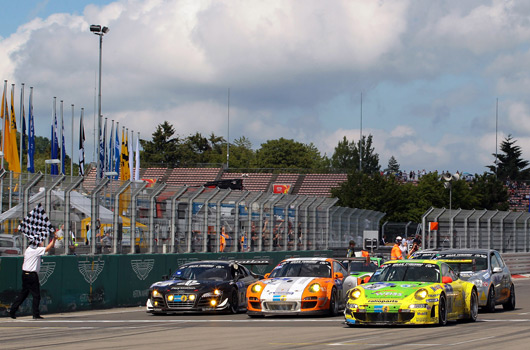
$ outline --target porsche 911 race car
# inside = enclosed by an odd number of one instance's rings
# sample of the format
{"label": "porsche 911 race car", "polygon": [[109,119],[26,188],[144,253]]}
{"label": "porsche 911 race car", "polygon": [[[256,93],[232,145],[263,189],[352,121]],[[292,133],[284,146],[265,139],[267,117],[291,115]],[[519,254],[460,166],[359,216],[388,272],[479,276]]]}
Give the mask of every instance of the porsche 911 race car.
{"label": "porsche 911 race car", "polygon": [[246,308],[246,295],[247,287],[252,283],[259,280],[259,276],[237,262],[233,261],[199,261],[184,264],[167,280],[154,283],[150,288],[146,308],[148,313],[158,314],[173,313],[177,312],[220,311],[235,313]]}
{"label": "porsche 911 race car", "polygon": [[385,262],[372,276],[369,282],[356,287],[348,292],[348,299],[344,313],[346,324],[350,326],[361,325],[391,325],[432,324],[445,325],[448,320],[462,320],[475,321],[478,314],[478,294],[474,284],[461,280],[446,262],[434,260],[415,260],[396,260]]}
{"label": "porsche 911 race car", "polygon": [[344,307],[346,290],[342,281],[347,274],[345,267],[339,261],[329,258],[303,258],[292,258],[284,260],[277,265],[270,274],[265,275],[265,279],[259,281],[249,286],[247,293],[248,304],[246,313],[251,317],[270,315],[280,315],[321,314],[337,315]]}
{"label": "porsche 911 race car", "polygon": [[[460,274],[460,278],[472,283],[476,286],[479,297],[479,306],[488,312],[494,312],[496,305],[502,305],[505,311],[515,310],[515,287],[508,267],[502,258],[498,251],[490,249],[450,249],[440,251],[433,253],[433,259],[439,259],[448,263],[454,270]],[[459,264],[456,260],[471,259],[474,264]]]}

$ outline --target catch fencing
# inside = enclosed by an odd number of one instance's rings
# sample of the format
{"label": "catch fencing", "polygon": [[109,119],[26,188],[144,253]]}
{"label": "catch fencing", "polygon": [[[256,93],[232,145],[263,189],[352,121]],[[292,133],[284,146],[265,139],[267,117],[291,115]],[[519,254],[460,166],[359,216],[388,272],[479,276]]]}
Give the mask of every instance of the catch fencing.
{"label": "catch fencing", "polygon": [[530,213],[492,210],[471,210],[436,208],[430,208],[422,217],[423,236],[424,248],[436,249],[449,248],[495,249],[501,253],[523,253],[530,252]]}
{"label": "catch fencing", "polygon": [[64,223],[64,239],[56,245],[55,255],[81,254],[178,253],[205,253],[320,250],[347,246],[350,239],[362,241],[364,230],[378,230],[380,221],[386,214],[376,211],[339,207],[335,198],[283,194],[191,186],[179,186],[160,183],[122,181],[106,177],[98,181],[73,176],[3,172],[0,175],[0,193],[2,200],[0,219],[2,233],[17,234],[18,223],[39,203],[43,205],[53,225],[58,228]]}

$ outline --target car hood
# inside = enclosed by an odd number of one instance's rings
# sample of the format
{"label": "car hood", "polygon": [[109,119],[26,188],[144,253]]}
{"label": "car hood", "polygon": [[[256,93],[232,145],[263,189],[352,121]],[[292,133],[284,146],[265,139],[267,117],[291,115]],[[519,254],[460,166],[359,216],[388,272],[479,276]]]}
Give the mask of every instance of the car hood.
{"label": "car hood", "polygon": [[260,281],[266,285],[260,297],[265,300],[276,300],[280,295],[282,300],[300,300],[303,292],[314,281],[319,281],[320,282],[327,279],[311,277],[283,277],[279,278],[273,278]]}
{"label": "car hood", "polygon": [[439,289],[438,285],[433,285],[433,283],[427,282],[375,282],[362,285],[367,299],[403,299],[408,297],[421,288],[427,288],[429,292],[433,292],[437,289]]}

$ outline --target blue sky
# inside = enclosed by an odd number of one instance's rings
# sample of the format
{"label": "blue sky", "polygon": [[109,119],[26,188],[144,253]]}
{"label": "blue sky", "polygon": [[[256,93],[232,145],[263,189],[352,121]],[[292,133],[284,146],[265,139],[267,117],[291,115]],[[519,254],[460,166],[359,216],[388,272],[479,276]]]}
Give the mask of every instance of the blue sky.
{"label": "blue sky", "polygon": [[[74,126],[77,131],[80,108],[84,108],[88,161],[92,160],[99,41],[88,30],[90,24],[107,25],[111,30],[103,40],[102,114],[110,120],[114,120],[148,140],[158,124],[168,120],[181,138],[197,132],[228,137],[228,88],[230,92],[230,142],[245,135],[256,149],[265,141],[282,137],[316,145],[322,154],[332,155],[334,148],[343,137],[357,142],[361,131],[361,93],[362,97],[362,135],[371,135],[383,170],[391,156],[395,157],[403,170],[419,170],[481,173],[493,162],[497,144],[511,134],[528,160],[530,149],[529,52],[530,28],[530,3],[501,0],[438,1],[404,0],[337,0],[326,2],[315,0],[208,0],[26,1],[4,3],[0,17],[0,77],[15,85],[17,97],[22,83],[34,87],[34,105],[38,135],[48,136],[53,97],[64,103],[66,130],[71,130],[71,104],[75,105]],[[499,99],[498,128],[495,102]],[[78,142],[68,134],[67,143]]]}

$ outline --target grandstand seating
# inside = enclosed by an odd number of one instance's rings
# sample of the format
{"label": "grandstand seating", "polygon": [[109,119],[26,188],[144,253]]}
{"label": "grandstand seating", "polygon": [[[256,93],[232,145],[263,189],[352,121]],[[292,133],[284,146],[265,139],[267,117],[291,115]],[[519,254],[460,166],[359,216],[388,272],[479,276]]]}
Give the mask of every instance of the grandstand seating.
{"label": "grandstand seating", "polygon": [[226,179],[234,179],[243,178],[243,189],[250,191],[268,191],[270,186],[271,180],[273,173],[243,173],[223,173],[221,179],[225,180]]}
{"label": "grandstand seating", "polygon": [[219,174],[222,170],[222,168],[174,168],[170,174],[167,179],[167,185],[177,185],[181,186],[185,185],[192,186],[200,186],[207,182],[216,180]]}
{"label": "grandstand seating", "polygon": [[[200,186],[209,181],[232,179],[243,179],[243,189],[250,191],[272,192],[272,184],[284,184],[291,185],[290,194],[299,195],[306,195],[322,197],[330,197],[332,188],[339,187],[341,183],[347,180],[347,174],[292,174],[284,173],[280,174],[266,173],[233,173],[224,172],[222,168],[177,168],[173,169],[159,168],[148,168],[140,170],[141,178],[156,178],[158,182],[163,182],[170,186]],[[529,210],[530,186],[522,183],[510,183],[506,184],[509,194],[509,211],[525,212]],[[92,165],[87,168],[83,188],[89,192],[95,187],[96,168]],[[116,181],[113,188],[120,183]]]}
{"label": "grandstand seating", "polygon": [[297,194],[301,195],[320,196],[324,196],[329,197],[331,193],[331,189],[334,188],[339,187],[341,183],[347,180],[347,174],[307,174],[304,179],[300,188]]}

